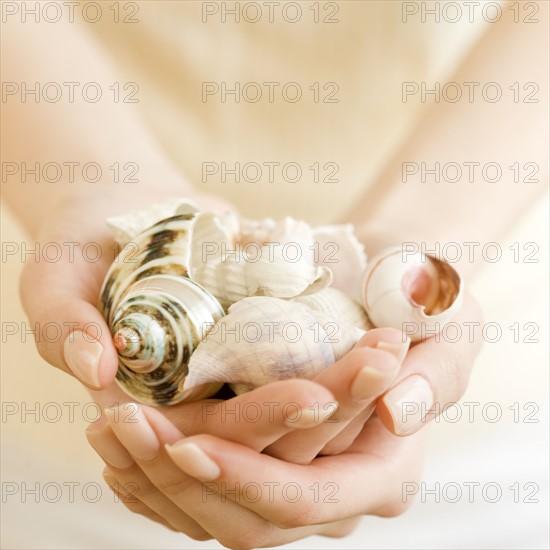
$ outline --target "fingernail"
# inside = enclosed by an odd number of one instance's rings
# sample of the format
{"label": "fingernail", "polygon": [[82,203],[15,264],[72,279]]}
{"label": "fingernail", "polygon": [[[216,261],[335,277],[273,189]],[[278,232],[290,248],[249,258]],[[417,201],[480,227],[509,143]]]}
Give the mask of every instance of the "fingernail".
{"label": "fingernail", "polygon": [[188,475],[199,480],[204,482],[213,481],[219,477],[221,473],[219,466],[196,444],[184,442],[171,446],[166,444],[165,448],[176,465]]}
{"label": "fingernail", "polygon": [[136,403],[126,403],[114,408],[105,409],[111,428],[122,444],[136,460],[144,462],[150,461],[158,456],[160,449],[160,444],[157,436],[147,420],[143,412]]}
{"label": "fingernail", "polygon": [[407,335],[406,337],[406,341],[397,343],[391,343],[380,341],[376,346],[376,348],[390,353],[395,356],[399,364],[401,364],[405,358],[410,346],[411,340]]}
{"label": "fingernail", "polygon": [[356,400],[361,401],[379,396],[389,385],[396,371],[383,371],[369,366],[365,366],[359,370],[352,383],[350,390],[351,397]]}
{"label": "fingernail", "polygon": [[113,467],[119,469],[125,469],[133,465],[134,461],[128,452],[116,437],[105,419],[105,424],[98,426],[100,421],[90,425],[86,431],[86,436],[90,444],[102,458],[106,462]]}
{"label": "fingernail", "polygon": [[295,414],[291,411],[285,420],[285,425],[295,428],[309,428],[324,422],[336,412],[338,408],[338,404],[335,402],[330,402],[321,407],[320,404],[316,403],[309,407],[298,410]]}
{"label": "fingernail", "polygon": [[425,421],[425,417],[432,407],[433,403],[433,392],[428,382],[424,377],[417,375],[411,375],[393,388],[384,396],[383,401],[392,418],[394,429],[396,435],[409,435],[417,431]]}
{"label": "fingernail", "polygon": [[65,361],[75,376],[83,382],[95,388],[100,388],[99,375],[99,362],[103,352],[103,347],[99,342],[86,335],[81,331],[76,331],[70,333],[65,340],[64,345],[64,357]]}
{"label": "fingernail", "polygon": [[98,420],[89,423],[88,427],[86,429],[86,433],[91,433],[95,431],[97,431],[103,428],[108,425],[108,421],[106,415],[102,414]]}

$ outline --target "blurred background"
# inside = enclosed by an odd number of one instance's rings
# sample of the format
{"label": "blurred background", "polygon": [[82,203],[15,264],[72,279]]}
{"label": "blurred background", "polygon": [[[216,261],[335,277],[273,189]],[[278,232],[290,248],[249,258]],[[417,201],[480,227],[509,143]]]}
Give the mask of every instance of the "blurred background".
{"label": "blurred background", "polygon": [[[131,2],[139,7],[136,25],[114,25],[113,12],[83,29],[106,51],[124,81],[139,82],[140,112],[165,152],[193,183],[232,200],[249,217],[292,215],[316,223],[333,223],[355,203],[415,125],[424,106],[420,101],[403,103],[401,85],[405,81],[445,81],[486,29],[487,21],[478,16],[472,24],[465,17],[455,24],[422,22],[419,15],[403,22],[403,3],[421,9],[423,2],[331,2],[339,7],[340,25],[315,26],[302,20],[292,26],[284,21],[238,26],[223,21],[219,12],[205,21],[205,2]],[[483,307],[486,323],[497,323],[503,333],[497,341],[485,343],[463,402],[432,426],[423,488],[409,513],[394,519],[365,517],[354,535],[338,540],[315,537],[291,544],[291,548],[549,548],[548,451],[548,201],[544,196],[513,222],[498,242],[504,254],[498,263],[483,262],[466,283]],[[45,363],[37,353],[17,295],[18,280],[23,264],[20,254],[3,256],[1,296],[2,336],[1,356],[2,442],[2,548],[99,548],[213,548],[214,542],[198,543],[131,514],[112,495],[101,478],[102,463],[85,441],[84,430],[98,413],[80,384]],[[200,82],[302,82],[304,84],[338,82],[340,103],[246,104],[204,102]],[[323,184],[306,177],[297,184],[279,180],[275,185],[204,178],[204,161],[297,163],[305,169],[316,161],[333,161],[339,166],[338,185]],[[11,212],[2,205],[2,243],[33,244]],[[536,263],[514,262],[513,243],[536,243]],[[302,2],[305,15],[312,19],[314,2]],[[330,14],[321,2],[321,17]]]}

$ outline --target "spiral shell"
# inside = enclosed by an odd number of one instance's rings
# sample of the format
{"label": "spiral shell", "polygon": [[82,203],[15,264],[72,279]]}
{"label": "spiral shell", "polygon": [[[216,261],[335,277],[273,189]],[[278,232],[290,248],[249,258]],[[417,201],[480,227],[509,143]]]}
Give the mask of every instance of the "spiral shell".
{"label": "spiral shell", "polygon": [[198,211],[194,202],[181,198],[173,198],[160,203],[151,204],[148,208],[133,211],[127,214],[109,217],[106,222],[116,241],[121,245],[125,245],[130,242],[142,232],[160,221],[176,215],[189,214],[194,213]]}
{"label": "spiral shell", "polygon": [[210,293],[188,277],[190,261],[190,239],[199,214],[190,213],[163,220],[142,233],[127,247],[122,250],[107,274],[101,293],[99,308],[109,324],[119,356],[118,383],[131,396],[146,404],[167,405],[214,394],[222,384],[213,384],[185,392],[180,389],[187,373],[189,359],[209,328],[225,314],[219,303]]}

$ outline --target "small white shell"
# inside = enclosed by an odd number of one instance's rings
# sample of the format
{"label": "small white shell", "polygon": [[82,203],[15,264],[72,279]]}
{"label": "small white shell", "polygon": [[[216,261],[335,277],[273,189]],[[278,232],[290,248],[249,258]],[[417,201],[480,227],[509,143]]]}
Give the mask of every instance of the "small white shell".
{"label": "small white shell", "polygon": [[199,266],[195,264],[193,270],[192,278],[213,294],[225,308],[242,299],[251,296],[266,296],[289,299],[304,294],[316,292],[330,285],[333,276],[329,269],[315,266],[304,257],[296,262],[290,262],[280,246],[275,247],[257,246],[258,255],[254,258],[248,256],[237,249],[236,254],[220,254],[216,257],[210,258]]}
{"label": "small white shell", "polygon": [[177,214],[179,215],[195,213],[197,209],[194,202],[183,198],[173,198],[161,203],[156,203],[144,209],[136,210],[124,215],[109,217],[107,220],[107,224],[112,232],[116,241],[123,246],[135,239],[141,233],[158,222],[164,219],[169,218]]}
{"label": "small white shell", "polygon": [[355,326],[366,331],[373,328],[362,305],[340,290],[330,287],[316,293],[297,297],[292,301],[301,303],[312,309],[320,311],[339,321],[351,326]]}
{"label": "small white shell", "polygon": [[419,341],[441,331],[446,324],[450,322],[461,306],[463,295],[463,284],[459,275],[447,262],[428,255],[403,253],[401,246],[385,250],[371,261],[364,280],[364,304],[370,320],[376,327],[392,327],[402,331],[414,341]]}
{"label": "small white shell", "polygon": [[302,304],[268,297],[254,297],[243,299],[230,307],[228,315],[220,319],[196,349],[189,363],[189,373],[185,379],[183,389],[189,390],[197,386],[218,382],[223,382],[240,385],[239,391],[260,386],[276,380],[299,377],[311,378],[336,361],[351,349],[364,334],[363,330],[340,323],[322,312],[310,309]]}
{"label": "small white shell", "polygon": [[357,301],[362,302],[362,283],[364,272],[367,266],[367,258],[363,246],[355,235],[353,224],[335,225],[319,226],[313,229],[313,238],[315,242],[317,258],[317,264],[330,268],[333,274],[332,286],[342,291]]}

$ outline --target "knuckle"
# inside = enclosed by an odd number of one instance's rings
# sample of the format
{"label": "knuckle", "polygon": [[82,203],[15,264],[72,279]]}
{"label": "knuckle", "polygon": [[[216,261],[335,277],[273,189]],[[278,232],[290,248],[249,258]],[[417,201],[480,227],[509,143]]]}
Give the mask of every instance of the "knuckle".
{"label": "knuckle", "polygon": [[378,510],[376,515],[387,518],[391,518],[399,516],[405,513],[412,505],[413,499],[408,499],[405,501],[402,499],[396,499],[391,502],[385,505]]}
{"label": "knuckle", "polygon": [[290,529],[310,526],[316,524],[321,523],[319,509],[319,507],[308,503],[306,504],[302,513],[296,514],[294,508],[284,512],[284,513],[275,523],[280,529]]}
{"label": "knuckle", "polygon": [[233,550],[250,550],[264,546],[270,545],[268,539],[271,535],[272,531],[269,527],[262,527],[261,529],[249,530],[238,533],[231,534],[218,539],[219,542],[224,546]]}
{"label": "knuckle", "polygon": [[330,456],[339,455],[348,449],[353,442],[353,439],[348,440],[343,438],[338,438],[338,440],[332,441],[328,443],[323,449],[319,455]]}
{"label": "knuckle", "polygon": [[332,538],[342,538],[347,536],[354,532],[361,519],[357,517],[358,518],[352,518],[336,522],[330,525],[329,528],[322,533],[324,536]]}
{"label": "knuckle", "polygon": [[205,531],[199,527],[200,528],[193,528],[185,530],[185,534],[195,541],[205,542],[206,541],[212,540],[212,536],[210,535]]}
{"label": "knuckle", "polygon": [[188,479],[181,479],[175,480],[167,478],[155,480],[156,489],[161,492],[168,496],[181,496],[181,494],[188,490],[190,485],[192,482]]}

